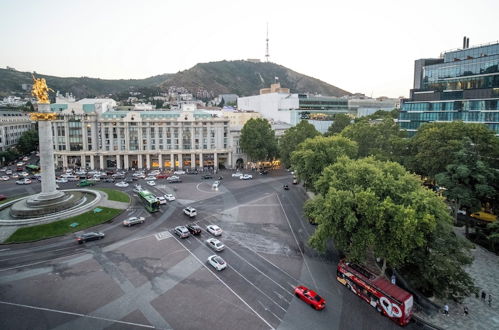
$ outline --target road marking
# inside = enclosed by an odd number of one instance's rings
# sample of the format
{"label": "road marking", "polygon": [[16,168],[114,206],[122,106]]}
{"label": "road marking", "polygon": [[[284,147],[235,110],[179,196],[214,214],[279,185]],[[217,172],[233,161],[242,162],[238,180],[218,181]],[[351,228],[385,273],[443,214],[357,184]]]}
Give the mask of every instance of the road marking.
{"label": "road marking", "polygon": [[79,313],[65,311],[52,309],[41,307],[34,306],[15,303],[6,302],[4,301],[0,301],[0,304],[10,305],[12,306],[21,307],[39,310],[52,312],[65,314],[83,317],[101,320],[118,323],[147,328],[154,328],[154,326],[143,324],[128,322],[119,320],[115,320],[102,317],[93,316]]}
{"label": "road marking", "polygon": [[281,322],[282,322],[282,319],[280,318],[275,314],[260,301],[258,300],[256,301],[263,307],[265,311],[270,313],[271,314]]}
{"label": "road marking", "polygon": [[3,251],[11,250],[8,248],[5,249],[0,249],[0,252]]}
{"label": "road marking", "polygon": [[172,236],[172,234],[168,231],[165,231],[155,234],[156,239],[159,241],[164,239],[171,238]]}
{"label": "road marking", "polygon": [[31,266],[47,262],[53,261],[54,260],[53,258],[51,259],[45,260],[32,263],[23,265],[16,266],[8,268],[0,269],[0,273],[2,271],[5,271],[20,268]]}
{"label": "road marking", "polygon": [[216,274],[201,261],[196,255],[188,249],[182,244],[181,244],[180,240],[173,236],[172,236],[179,244],[180,245],[187,251],[205,268],[214,276],[228,289],[256,315],[267,325],[268,325],[270,329],[275,330],[275,328],[267,321],[255,310],[240,296],[226,283]]}
{"label": "road marking", "polygon": [[302,257],[305,265],[314,284],[316,288],[318,288],[317,284],[313,276],[306,260],[303,252],[298,241],[296,236],[292,228],[288,217],[285,211],[278,195],[276,194],[278,200],[281,206],[282,210],[284,214],[289,227],[291,231],[295,241],[297,245]]}

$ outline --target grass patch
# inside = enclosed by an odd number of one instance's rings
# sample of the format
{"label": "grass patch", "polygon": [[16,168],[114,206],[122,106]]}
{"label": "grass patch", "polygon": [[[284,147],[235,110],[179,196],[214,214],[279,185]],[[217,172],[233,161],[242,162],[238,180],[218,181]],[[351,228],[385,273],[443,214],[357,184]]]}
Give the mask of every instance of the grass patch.
{"label": "grass patch", "polygon": [[96,188],[94,189],[99,190],[104,192],[108,195],[108,199],[114,201],[129,203],[130,202],[130,198],[128,194],[122,192],[114,189],[108,188]]}
{"label": "grass patch", "polygon": [[0,201],[0,205],[11,201],[17,199],[21,198],[22,197],[27,196],[27,194],[20,194],[22,195],[18,195],[11,197],[10,197],[2,201]]}
{"label": "grass patch", "polygon": [[[98,206],[102,211],[94,214],[93,210],[84,213],[67,219],[45,224],[29,227],[20,228],[13,233],[4,243],[15,243],[33,241],[62,235],[82,230],[102,223],[112,219],[124,211],[125,210],[103,207]],[[71,224],[76,222],[80,224],[76,227],[70,227]]]}

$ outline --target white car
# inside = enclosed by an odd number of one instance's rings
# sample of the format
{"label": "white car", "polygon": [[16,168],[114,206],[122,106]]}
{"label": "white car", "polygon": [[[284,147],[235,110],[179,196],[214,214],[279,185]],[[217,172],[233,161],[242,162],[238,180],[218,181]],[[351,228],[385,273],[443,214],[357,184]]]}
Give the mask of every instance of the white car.
{"label": "white car", "polygon": [[232,177],[239,177],[243,176],[243,173],[237,172],[235,173],[234,174],[233,172]]}
{"label": "white car", "polygon": [[225,247],[223,243],[217,239],[215,238],[210,238],[205,241],[205,242],[209,247],[218,252],[224,250]]}
{"label": "white car", "polygon": [[148,173],[150,174],[147,175],[151,176],[155,176],[161,173],[160,172],[159,170],[154,170]]}
{"label": "white car", "polygon": [[239,177],[241,178],[239,179],[244,180],[248,180],[253,178],[253,176],[249,174],[245,174]]}
{"label": "white car", "polygon": [[165,194],[164,197],[166,200],[170,201],[170,202],[175,200],[176,199],[174,195],[172,194]]}
{"label": "white car", "polygon": [[140,224],[144,223],[145,219],[144,217],[131,217],[129,218],[124,220],[123,223],[124,226],[128,226],[129,227],[136,224]]}
{"label": "white car", "polygon": [[12,170],[8,169],[7,171],[6,169],[6,174],[8,175],[12,175],[13,171],[12,173]]}
{"label": "white car", "polygon": [[129,185],[129,184],[123,181],[119,182],[115,184],[117,187],[128,187]]}
{"label": "white car", "polygon": [[211,255],[213,256],[208,257],[208,263],[218,271],[220,271],[226,268],[227,268],[227,264],[220,256],[216,255]]}
{"label": "white car", "polygon": [[167,203],[166,199],[162,196],[158,196],[160,197],[157,197],[157,199],[160,205],[162,205],[167,204]]}
{"label": "white car", "polygon": [[195,208],[189,206],[189,207],[184,208],[183,210],[184,214],[185,214],[190,217],[191,217],[191,218],[196,216],[197,214],[197,212]]}
{"label": "white car", "polygon": [[7,176],[2,176],[1,175],[0,180],[5,181],[9,180],[9,177]]}
{"label": "white car", "polygon": [[146,183],[151,186],[155,186],[156,185],[155,181],[147,181]]}
{"label": "white car", "polygon": [[22,179],[17,181],[16,180],[16,184],[23,185],[31,184],[33,182],[29,179]]}
{"label": "white car", "polygon": [[189,233],[188,229],[184,226],[177,226],[176,228],[175,226],[174,233],[177,235],[181,238],[185,238],[189,237]]}
{"label": "white car", "polygon": [[215,236],[221,236],[222,234],[222,230],[219,226],[215,225],[208,225],[206,228],[206,230],[210,233]]}
{"label": "white car", "polygon": [[178,170],[173,172],[175,173],[173,174],[178,175],[183,175],[187,173],[183,170]]}
{"label": "white car", "polygon": [[23,160],[25,162],[26,162],[30,159],[27,157],[23,157],[22,161]]}
{"label": "white car", "polygon": [[21,172],[20,175],[20,176],[27,177],[29,176],[29,173],[25,172]]}
{"label": "white car", "polygon": [[216,181],[212,184],[212,188],[214,189],[218,189],[218,188],[220,185],[220,181]]}
{"label": "white car", "polygon": [[69,181],[65,178],[58,178],[60,179],[56,179],[55,182],[58,183],[66,183]]}
{"label": "white car", "polygon": [[153,181],[158,179],[154,176],[148,176],[148,177],[144,179],[147,181]]}

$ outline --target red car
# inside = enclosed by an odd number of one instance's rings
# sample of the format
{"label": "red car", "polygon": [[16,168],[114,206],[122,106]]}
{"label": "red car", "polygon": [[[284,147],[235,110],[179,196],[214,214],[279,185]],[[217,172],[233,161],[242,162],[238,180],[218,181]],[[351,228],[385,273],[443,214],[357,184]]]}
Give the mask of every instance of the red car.
{"label": "red car", "polygon": [[7,199],[7,196],[6,196],[2,194],[0,194],[0,201]]}
{"label": "red car", "polygon": [[294,291],[296,296],[308,304],[313,308],[317,310],[321,310],[325,308],[326,302],[326,301],[315,292],[303,286],[297,286]]}
{"label": "red car", "polygon": [[160,179],[165,179],[169,177],[169,175],[167,174],[161,173],[155,176],[157,177],[155,178]]}

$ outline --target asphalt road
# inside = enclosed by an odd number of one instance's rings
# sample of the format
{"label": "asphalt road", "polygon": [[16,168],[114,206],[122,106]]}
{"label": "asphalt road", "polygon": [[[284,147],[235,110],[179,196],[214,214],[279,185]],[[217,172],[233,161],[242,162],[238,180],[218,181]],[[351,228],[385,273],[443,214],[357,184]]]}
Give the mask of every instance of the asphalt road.
{"label": "asphalt road", "polygon": [[[106,233],[104,240],[78,246],[71,235],[28,244],[0,245],[0,317],[3,329],[86,329],[113,328],[120,329],[149,327],[183,329],[392,329],[400,328],[338,283],[335,276],[338,256],[332,248],[323,256],[306,245],[308,238],[316,228],[304,220],[302,206],[307,197],[301,186],[291,185],[290,173],[279,171],[247,181],[232,178],[229,172],[222,172],[224,179],[218,191],[211,188],[212,180],[202,180],[200,175],[182,175],[184,182],[170,185],[164,180],[157,180],[157,186],[147,188],[155,193],[173,193],[178,199],[161,207],[161,212],[148,214],[131,191],[133,185],[123,189],[133,195],[131,207],[114,221],[95,228]],[[227,247],[223,252],[215,253],[204,242],[211,235],[204,230],[200,236],[180,239],[172,233],[173,227],[191,222],[199,224],[203,229],[209,224],[218,224],[224,231],[220,239]],[[313,288],[327,300],[327,308],[322,311],[315,311],[293,295],[293,287],[300,284]],[[39,184],[16,186],[9,182],[1,182],[0,187],[5,194],[35,193],[40,190]],[[217,253],[227,261],[228,269],[218,272],[206,263],[207,257]],[[132,216],[146,216],[146,223],[129,228],[121,226],[121,219]],[[188,205],[195,207],[199,213],[193,220],[183,214],[182,208]],[[75,183],[60,184],[61,188],[74,187]],[[282,190],[283,183],[289,184],[290,190]],[[98,184],[109,187],[114,184]]]}

